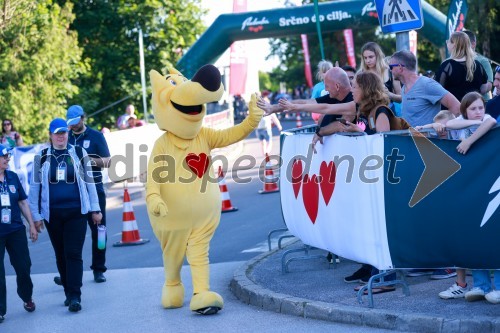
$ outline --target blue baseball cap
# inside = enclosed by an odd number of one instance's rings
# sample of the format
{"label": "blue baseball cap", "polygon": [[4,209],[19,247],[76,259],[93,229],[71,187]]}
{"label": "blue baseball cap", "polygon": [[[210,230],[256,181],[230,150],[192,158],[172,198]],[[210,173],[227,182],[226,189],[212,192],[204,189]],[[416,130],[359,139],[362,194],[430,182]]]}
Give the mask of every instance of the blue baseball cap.
{"label": "blue baseball cap", "polygon": [[65,120],[61,118],[56,118],[52,120],[49,126],[49,129],[50,133],[51,133],[56,134],[54,133],[68,132],[68,129],[67,124]]}
{"label": "blue baseball cap", "polygon": [[4,156],[9,154],[12,149],[12,147],[5,145],[0,144],[0,157]]}
{"label": "blue baseball cap", "polygon": [[81,118],[84,114],[84,112],[83,108],[79,105],[72,105],[67,109],[66,118],[67,122],[67,126],[71,126],[75,125],[79,123]]}

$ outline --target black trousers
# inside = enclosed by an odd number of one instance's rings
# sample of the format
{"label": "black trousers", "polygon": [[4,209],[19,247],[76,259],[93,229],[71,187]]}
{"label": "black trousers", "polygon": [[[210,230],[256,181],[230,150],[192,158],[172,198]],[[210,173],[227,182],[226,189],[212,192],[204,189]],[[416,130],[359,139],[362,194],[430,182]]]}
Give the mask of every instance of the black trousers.
{"label": "black trousers", "polygon": [[30,275],[31,262],[29,252],[26,233],[26,229],[23,228],[4,237],[0,237],[0,315],[5,315],[7,311],[7,304],[6,300],[7,296],[5,270],[4,263],[5,249],[8,252],[11,264],[16,272],[17,293],[24,303],[32,299],[33,285]]}
{"label": "black trousers", "polygon": [[[97,225],[95,225],[92,219],[92,214],[90,213],[87,218],[89,226],[91,231],[92,245],[92,264],[90,268],[95,271],[105,272],[107,269],[105,265],[106,257],[106,249],[100,251],[97,246]],[[101,225],[106,225],[106,196],[104,191],[98,191],[97,192],[99,201],[99,205],[101,210],[102,216]]]}
{"label": "black trousers", "polygon": [[85,239],[86,229],[86,215],[81,214],[81,208],[50,209],[50,222],[45,221],[45,225],[55,252],[56,262],[61,279],[62,284],[67,298],[81,300],[81,292],[83,272],[82,250]]}

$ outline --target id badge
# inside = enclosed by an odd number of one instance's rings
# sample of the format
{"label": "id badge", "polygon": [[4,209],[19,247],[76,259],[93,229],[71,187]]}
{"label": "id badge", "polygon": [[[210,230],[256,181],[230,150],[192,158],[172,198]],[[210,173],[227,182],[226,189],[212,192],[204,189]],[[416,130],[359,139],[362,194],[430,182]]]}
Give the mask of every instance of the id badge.
{"label": "id badge", "polygon": [[57,170],[57,181],[66,181],[66,165],[62,163],[58,165]]}
{"label": "id badge", "polygon": [[1,211],[1,220],[0,222],[3,224],[10,224],[11,222],[11,209],[7,208],[3,208]]}
{"label": "id badge", "polygon": [[0,193],[1,201],[1,206],[10,206],[10,197],[8,193],[2,193],[1,195]]}

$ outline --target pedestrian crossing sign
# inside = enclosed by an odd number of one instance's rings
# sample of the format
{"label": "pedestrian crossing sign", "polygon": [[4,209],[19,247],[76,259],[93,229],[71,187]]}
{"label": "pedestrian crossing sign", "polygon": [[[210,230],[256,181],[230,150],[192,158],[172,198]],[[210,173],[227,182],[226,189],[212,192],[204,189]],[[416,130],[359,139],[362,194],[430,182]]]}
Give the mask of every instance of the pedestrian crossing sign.
{"label": "pedestrian crossing sign", "polygon": [[420,0],[375,0],[380,25],[383,33],[392,33],[420,29],[423,25],[423,14]]}

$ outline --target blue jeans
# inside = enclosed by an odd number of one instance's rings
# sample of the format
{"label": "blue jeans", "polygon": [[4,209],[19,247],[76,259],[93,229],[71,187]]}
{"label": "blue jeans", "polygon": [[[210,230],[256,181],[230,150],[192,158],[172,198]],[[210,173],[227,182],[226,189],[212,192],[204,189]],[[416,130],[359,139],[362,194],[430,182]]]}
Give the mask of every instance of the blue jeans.
{"label": "blue jeans", "polygon": [[[472,270],[473,282],[473,286],[482,289],[486,294],[492,290],[492,285],[490,277],[490,270]],[[494,270],[494,286],[496,290],[500,291],[500,270]]]}

